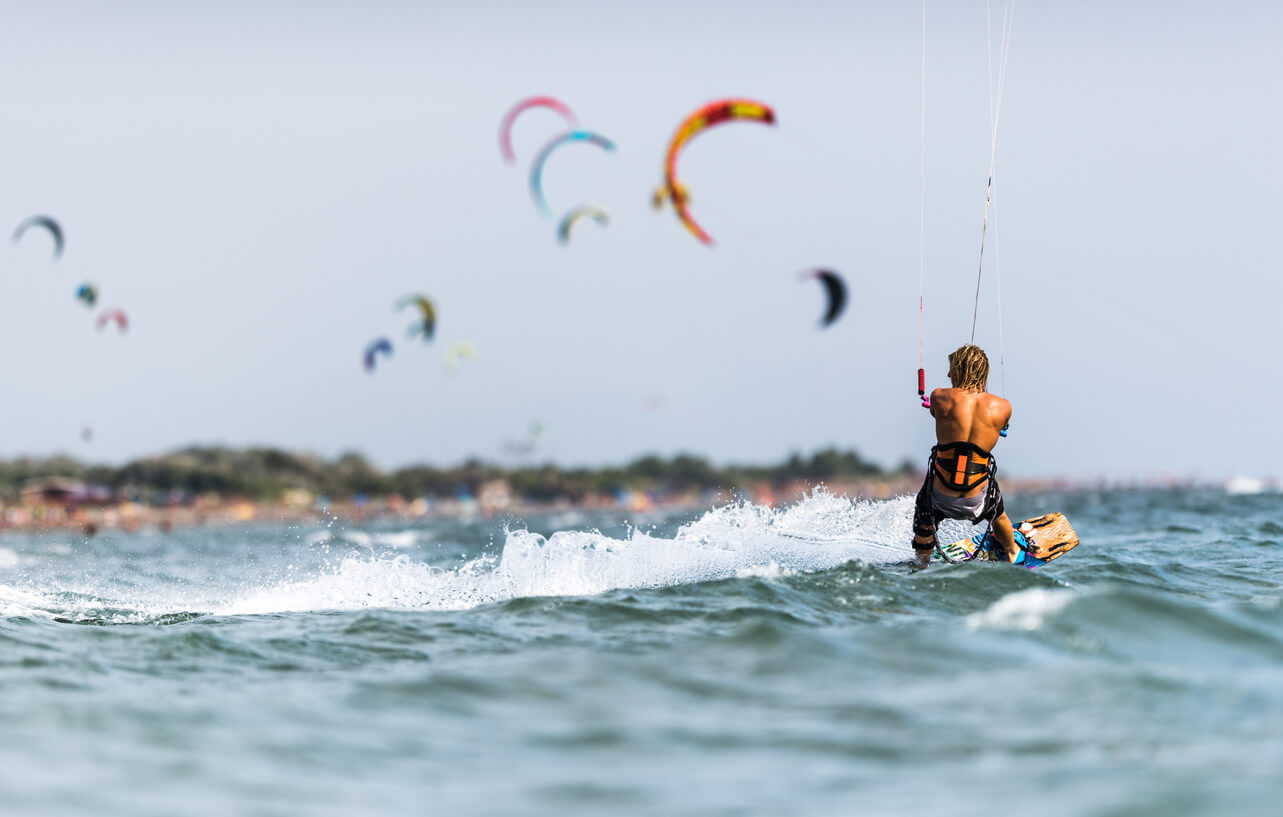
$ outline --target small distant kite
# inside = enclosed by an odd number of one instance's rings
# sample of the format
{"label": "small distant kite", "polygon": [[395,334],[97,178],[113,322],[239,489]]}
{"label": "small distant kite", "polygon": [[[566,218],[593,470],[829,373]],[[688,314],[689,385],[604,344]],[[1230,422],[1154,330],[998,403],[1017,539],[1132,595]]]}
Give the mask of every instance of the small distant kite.
{"label": "small distant kite", "polygon": [[532,198],[539,209],[548,218],[554,218],[554,213],[544,197],[542,186],[542,176],[544,165],[553,151],[563,145],[578,141],[591,143],[609,152],[614,152],[615,144],[604,137],[594,133],[583,131],[573,131],[556,136],[542,148],[532,162],[529,182]]}
{"label": "small distant kite", "polygon": [[821,320],[821,327],[826,328],[835,322],[845,309],[847,298],[847,288],[842,278],[835,272],[825,269],[805,270],[798,275],[803,280],[817,279],[823,284],[827,297],[827,309]]}
{"label": "small distant kite", "polygon": [[467,341],[459,341],[452,344],[445,353],[444,358],[445,367],[452,372],[457,369],[461,361],[465,359],[472,360],[477,356],[477,349],[473,344]]}
{"label": "small distant kite", "polygon": [[126,313],[119,309],[112,309],[101,312],[97,320],[97,329],[102,330],[108,323],[115,322],[120,333],[125,333],[129,327],[129,321]]}
{"label": "small distant kite", "polygon": [[503,445],[503,449],[507,454],[518,457],[529,457],[534,455],[537,451],[544,429],[542,421],[536,420],[531,423],[528,432],[527,438],[523,440],[508,440]]}
{"label": "small distant kite", "polygon": [[65,244],[64,235],[61,227],[53,218],[45,215],[34,215],[21,222],[14,231],[13,238],[14,243],[19,242],[28,229],[38,226],[48,231],[52,237],[54,244],[54,259],[60,258],[63,252]]}
{"label": "small distant kite", "polygon": [[386,356],[391,356],[393,352],[393,348],[391,342],[385,338],[379,338],[368,345],[363,355],[363,365],[366,371],[375,371],[377,355],[381,352]]}
{"label": "small distant kite", "polygon": [[86,426],[82,428],[80,435],[83,442],[88,443],[93,441],[94,433],[92,426]]}
{"label": "small distant kite", "polygon": [[569,242],[572,230],[577,222],[586,217],[590,217],[603,227],[609,224],[609,215],[603,208],[593,205],[583,205],[572,210],[564,216],[558,227],[558,238],[561,243],[565,244]]}
{"label": "small distant kite", "polygon": [[524,111],[537,107],[548,108],[557,112],[566,120],[567,127],[573,129],[577,124],[577,118],[571,109],[559,100],[548,96],[535,96],[520,101],[507,112],[500,123],[499,138],[501,152],[505,161],[513,164],[516,160],[516,156],[511,143],[511,133],[514,122]]}
{"label": "small distant kite", "polygon": [[76,291],[76,298],[85,304],[88,308],[92,309],[96,304],[99,296],[99,292],[97,286],[91,282],[86,282],[79,286]]}
{"label": "small distant kite", "polygon": [[421,319],[409,327],[408,332],[409,336],[413,337],[421,332],[425,341],[430,341],[434,338],[436,316],[434,303],[425,296],[418,294],[408,294],[397,301],[395,306],[399,311],[412,306],[419,310]]}
{"label": "small distant kite", "polygon": [[770,107],[755,101],[744,99],[726,99],[707,104],[688,116],[679,126],[670,143],[665,158],[663,185],[655,192],[652,201],[659,208],[665,200],[671,201],[678,217],[686,228],[699,240],[708,245],[713,245],[712,237],[700,227],[689,211],[689,195],[677,178],[677,158],[688,142],[708,128],[729,121],[755,121],[771,125],[775,124],[775,113]]}

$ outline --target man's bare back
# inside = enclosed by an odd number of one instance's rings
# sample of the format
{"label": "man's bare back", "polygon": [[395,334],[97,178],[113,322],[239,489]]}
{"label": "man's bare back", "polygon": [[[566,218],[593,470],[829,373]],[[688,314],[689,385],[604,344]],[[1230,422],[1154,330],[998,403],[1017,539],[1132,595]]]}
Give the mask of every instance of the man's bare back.
{"label": "man's bare back", "polygon": [[[938,443],[967,442],[991,452],[1011,417],[1011,407],[1009,401],[986,392],[977,392],[956,388],[938,388],[932,392],[930,412],[936,421],[936,434]],[[954,496],[971,496],[983,490],[983,486],[967,491],[955,491],[937,480],[936,488],[939,492]]]}

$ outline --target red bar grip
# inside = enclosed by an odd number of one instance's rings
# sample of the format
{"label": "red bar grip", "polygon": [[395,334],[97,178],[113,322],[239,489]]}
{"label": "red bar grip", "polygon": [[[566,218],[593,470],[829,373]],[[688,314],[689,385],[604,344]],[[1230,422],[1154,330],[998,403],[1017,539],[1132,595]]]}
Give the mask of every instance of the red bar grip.
{"label": "red bar grip", "polygon": [[925,394],[925,373],[923,368],[918,369],[918,393],[920,396]]}

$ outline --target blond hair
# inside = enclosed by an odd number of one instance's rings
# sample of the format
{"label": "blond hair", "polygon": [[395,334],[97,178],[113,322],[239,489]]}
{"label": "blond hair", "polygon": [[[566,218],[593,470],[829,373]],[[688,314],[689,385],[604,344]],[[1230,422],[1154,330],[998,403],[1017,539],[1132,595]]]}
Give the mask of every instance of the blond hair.
{"label": "blond hair", "polygon": [[989,363],[986,355],[979,347],[969,344],[959,348],[949,356],[949,377],[954,387],[965,390],[982,392],[986,390],[989,371]]}

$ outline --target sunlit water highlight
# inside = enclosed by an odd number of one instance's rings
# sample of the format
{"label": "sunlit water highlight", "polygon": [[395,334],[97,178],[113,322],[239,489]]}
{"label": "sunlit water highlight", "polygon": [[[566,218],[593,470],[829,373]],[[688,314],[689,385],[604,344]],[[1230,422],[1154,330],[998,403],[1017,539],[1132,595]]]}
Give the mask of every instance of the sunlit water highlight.
{"label": "sunlit water highlight", "polygon": [[1008,505],[1023,516],[1063,509],[1083,535],[1080,549],[1037,572],[983,564],[905,569],[911,499],[860,503],[821,492],[781,510],[741,504],[680,515],[624,516],[576,511],[519,519],[217,528],[84,539],[64,533],[0,538],[0,710],[7,739],[0,750],[0,800],[12,814],[902,814],[1275,814],[1283,782],[1283,497],[1190,491],[1012,497]]}

